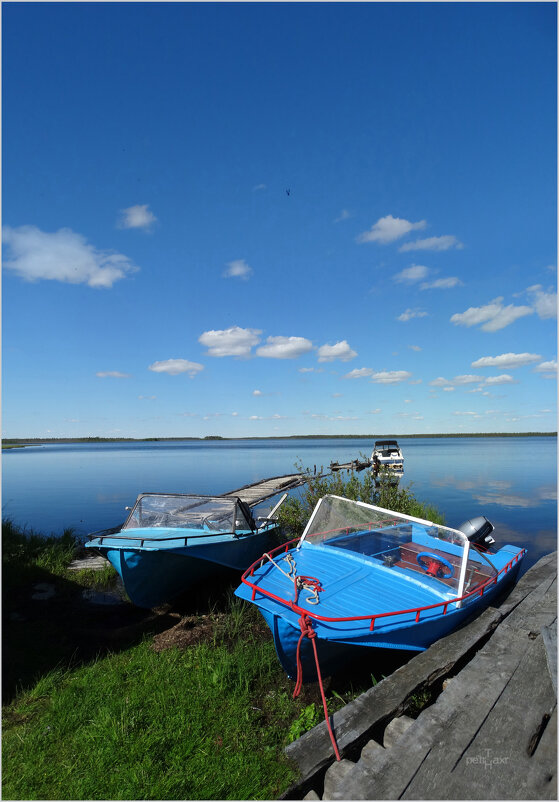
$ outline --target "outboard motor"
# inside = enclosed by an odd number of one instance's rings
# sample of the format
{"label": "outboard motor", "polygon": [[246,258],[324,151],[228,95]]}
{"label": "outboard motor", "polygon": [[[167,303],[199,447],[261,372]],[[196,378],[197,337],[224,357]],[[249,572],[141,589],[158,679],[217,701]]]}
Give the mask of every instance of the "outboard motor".
{"label": "outboard motor", "polygon": [[457,528],[466,535],[469,541],[483,551],[487,551],[495,542],[491,534],[494,530],[494,527],[486,517],[482,516],[467,520]]}

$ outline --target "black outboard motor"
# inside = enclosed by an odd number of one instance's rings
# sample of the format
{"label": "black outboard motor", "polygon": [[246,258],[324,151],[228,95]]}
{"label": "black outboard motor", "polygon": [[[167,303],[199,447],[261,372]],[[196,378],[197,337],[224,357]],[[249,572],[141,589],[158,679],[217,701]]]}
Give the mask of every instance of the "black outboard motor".
{"label": "black outboard motor", "polygon": [[458,529],[466,535],[469,541],[477,546],[480,550],[487,551],[495,542],[491,534],[494,530],[494,526],[489,522],[487,518],[483,516],[479,516],[468,520],[461,524]]}

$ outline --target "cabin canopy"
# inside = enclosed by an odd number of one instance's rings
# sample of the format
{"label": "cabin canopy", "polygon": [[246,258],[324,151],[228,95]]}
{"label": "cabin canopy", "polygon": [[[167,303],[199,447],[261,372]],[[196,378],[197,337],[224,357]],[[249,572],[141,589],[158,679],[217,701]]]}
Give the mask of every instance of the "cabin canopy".
{"label": "cabin canopy", "polygon": [[214,497],[195,495],[173,494],[140,494],[128,518],[123,526],[123,530],[138,528],[178,528],[197,529],[205,531],[209,529],[218,532],[234,532],[238,530],[249,530],[255,527],[250,511],[237,497]]}

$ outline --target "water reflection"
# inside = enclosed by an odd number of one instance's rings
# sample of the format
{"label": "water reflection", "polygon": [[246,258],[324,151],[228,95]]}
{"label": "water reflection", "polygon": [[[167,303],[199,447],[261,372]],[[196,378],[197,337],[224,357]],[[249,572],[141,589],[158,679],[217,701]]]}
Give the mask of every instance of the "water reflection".
{"label": "water reflection", "polygon": [[511,507],[534,508],[540,506],[541,501],[553,498],[552,496],[546,494],[546,488],[541,488],[539,494],[538,491],[530,496],[517,494],[493,493],[480,494],[475,496],[476,500],[479,504],[497,505],[505,507]]}

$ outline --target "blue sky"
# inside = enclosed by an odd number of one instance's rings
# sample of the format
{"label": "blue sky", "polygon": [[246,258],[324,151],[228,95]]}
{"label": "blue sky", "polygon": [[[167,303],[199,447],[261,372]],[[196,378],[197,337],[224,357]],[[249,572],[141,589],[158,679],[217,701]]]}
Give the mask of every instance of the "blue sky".
{"label": "blue sky", "polygon": [[552,3],[287,4],[133,3],[3,3],[3,436],[255,436],[311,434],[551,431],[556,429],[556,186],[556,5]]}

